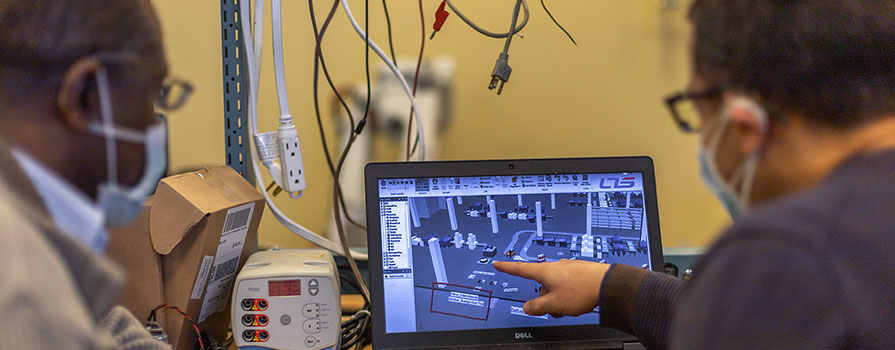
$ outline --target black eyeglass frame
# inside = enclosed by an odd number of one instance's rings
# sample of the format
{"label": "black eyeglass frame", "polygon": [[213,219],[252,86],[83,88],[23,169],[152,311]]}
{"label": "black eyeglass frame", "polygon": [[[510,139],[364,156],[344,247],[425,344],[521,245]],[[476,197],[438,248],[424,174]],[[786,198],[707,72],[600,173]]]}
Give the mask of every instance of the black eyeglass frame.
{"label": "black eyeglass frame", "polygon": [[[175,111],[181,108],[188,100],[194,90],[193,85],[188,81],[174,77],[168,77],[163,82],[154,102],[154,107],[157,112],[167,113]],[[139,56],[129,53],[101,53],[94,55],[101,60],[108,62],[125,63],[123,64],[135,65],[139,63]],[[181,93],[177,96],[172,96],[172,91],[180,91]]]}
{"label": "black eyeglass frame", "polygon": [[[155,104],[156,109],[162,112],[172,112],[182,107],[193,93],[194,89],[192,84],[185,80],[174,78],[169,78],[164,81],[160,90],[158,98]],[[181,91],[179,96],[171,96],[172,91]]]}
{"label": "black eyeglass frame", "polygon": [[682,132],[689,133],[696,133],[700,131],[698,127],[695,127],[682,118],[677,106],[682,102],[690,100],[696,100],[714,98],[720,97],[726,89],[718,87],[714,87],[701,91],[684,91],[673,94],[665,98],[664,102],[676,124]]}

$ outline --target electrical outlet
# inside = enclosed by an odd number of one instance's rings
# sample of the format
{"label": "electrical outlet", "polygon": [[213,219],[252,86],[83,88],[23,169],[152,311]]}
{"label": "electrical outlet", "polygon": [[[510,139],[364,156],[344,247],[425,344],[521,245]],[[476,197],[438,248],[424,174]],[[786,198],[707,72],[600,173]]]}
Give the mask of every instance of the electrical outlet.
{"label": "electrical outlet", "polygon": [[278,137],[278,144],[280,163],[282,170],[281,187],[293,197],[306,189],[305,177],[301,151],[298,134],[290,117],[287,121],[281,118],[281,124],[277,131]]}

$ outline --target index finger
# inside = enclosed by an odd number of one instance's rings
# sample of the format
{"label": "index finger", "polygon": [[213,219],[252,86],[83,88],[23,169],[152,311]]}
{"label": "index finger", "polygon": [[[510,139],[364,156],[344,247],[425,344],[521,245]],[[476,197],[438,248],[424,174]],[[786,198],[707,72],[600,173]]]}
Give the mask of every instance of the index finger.
{"label": "index finger", "polygon": [[544,264],[519,262],[510,262],[496,261],[492,264],[498,271],[541,282],[542,273]]}

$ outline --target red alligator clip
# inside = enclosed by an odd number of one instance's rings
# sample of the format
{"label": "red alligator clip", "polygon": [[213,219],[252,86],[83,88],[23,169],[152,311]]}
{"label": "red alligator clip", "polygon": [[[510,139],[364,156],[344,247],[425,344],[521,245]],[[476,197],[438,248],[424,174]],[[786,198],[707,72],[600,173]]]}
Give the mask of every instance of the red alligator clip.
{"label": "red alligator clip", "polygon": [[436,12],[435,16],[436,18],[433,24],[433,31],[431,37],[430,35],[430,40],[434,38],[435,34],[441,29],[445,21],[450,14],[450,13],[445,10],[446,1],[442,1]]}

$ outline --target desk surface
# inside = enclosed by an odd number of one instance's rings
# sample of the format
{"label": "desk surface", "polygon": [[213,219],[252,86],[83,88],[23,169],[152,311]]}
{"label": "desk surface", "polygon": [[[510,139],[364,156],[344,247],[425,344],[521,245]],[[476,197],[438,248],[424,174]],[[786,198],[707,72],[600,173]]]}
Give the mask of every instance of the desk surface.
{"label": "desk surface", "polygon": [[[342,295],[341,299],[342,309],[344,313],[352,313],[357,311],[362,308],[364,303],[363,298],[359,295],[355,295]],[[237,349],[234,341],[229,348],[235,350]],[[373,346],[369,345],[363,348],[365,350],[371,350]],[[343,320],[347,319],[347,316],[343,316]]]}

